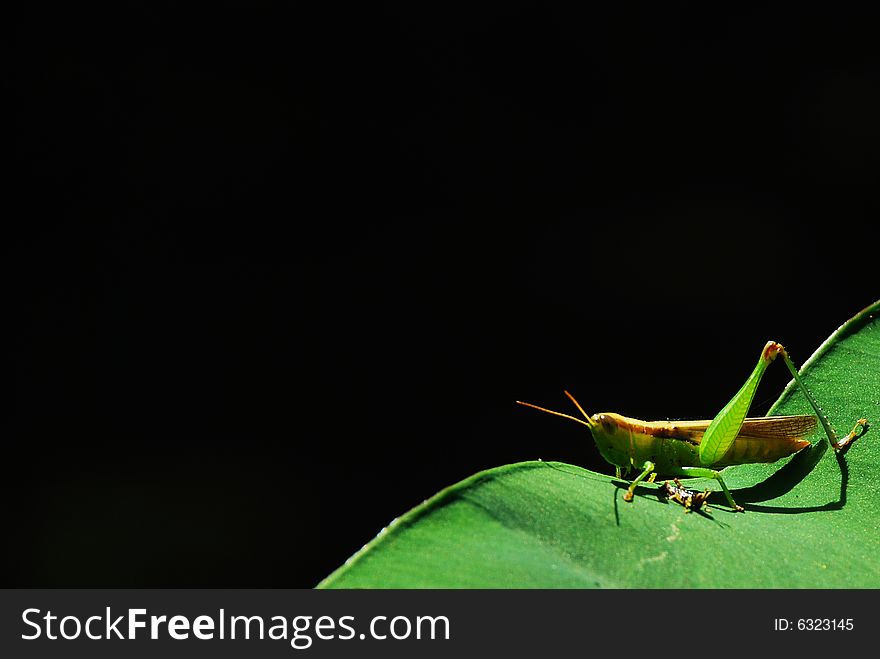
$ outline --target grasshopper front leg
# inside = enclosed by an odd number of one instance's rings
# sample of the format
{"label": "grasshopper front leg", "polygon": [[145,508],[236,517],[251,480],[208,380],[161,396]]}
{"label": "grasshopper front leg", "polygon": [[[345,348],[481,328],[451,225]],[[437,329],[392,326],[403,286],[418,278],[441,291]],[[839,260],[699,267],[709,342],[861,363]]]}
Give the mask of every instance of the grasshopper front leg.
{"label": "grasshopper front leg", "polygon": [[638,484],[655,471],[655,464],[650,461],[645,461],[642,472],[630,485],[623,497],[624,501],[628,502],[632,502],[634,495],[634,491]]}

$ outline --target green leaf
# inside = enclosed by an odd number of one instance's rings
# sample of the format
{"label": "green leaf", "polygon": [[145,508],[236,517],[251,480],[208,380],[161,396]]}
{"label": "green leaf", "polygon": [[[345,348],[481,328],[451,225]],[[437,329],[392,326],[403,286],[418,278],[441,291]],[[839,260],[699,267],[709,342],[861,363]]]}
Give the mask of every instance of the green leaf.
{"label": "green leaf", "polygon": [[[527,462],[486,470],[444,490],[395,521],[318,586],[323,588],[722,587],[815,588],[880,587],[880,400],[880,305],[878,301],[840,327],[803,366],[804,380],[841,435],[860,417],[866,417],[876,424],[840,455],[828,449],[820,429],[812,438],[814,445],[793,457],[770,465],[744,465],[725,469],[725,478],[746,513],[734,513],[723,507],[721,493],[711,495],[715,503],[705,515],[662,500],[657,485],[640,486],[633,504],[623,502],[625,482],[563,463]],[[770,414],[808,414],[811,410],[803,395],[789,386],[772,408]],[[714,481],[687,481],[692,489],[715,488]]]}

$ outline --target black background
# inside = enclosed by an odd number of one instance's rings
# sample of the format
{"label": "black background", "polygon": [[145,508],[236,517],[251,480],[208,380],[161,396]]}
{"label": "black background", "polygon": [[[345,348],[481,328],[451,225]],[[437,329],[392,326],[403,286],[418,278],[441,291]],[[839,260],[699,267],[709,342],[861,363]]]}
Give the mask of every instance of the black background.
{"label": "black background", "polygon": [[[876,236],[880,93],[876,17],[851,8],[816,14],[798,5],[724,12],[697,4],[581,7],[535,3],[389,3],[315,11],[290,4],[249,2],[183,10],[175,3],[126,4],[96,9],[29,4],[14,25],[12,159],[14,167],[5,235],[7,359],[14,386],[3,429],[7,586],[311,587],[398,515],[449,484],[487,467],[540,457],[603,468],[582,428],[515,406],[516,398],[568,410],[561,389],[573,391],[589,411],[611,410],[642,418],[711,417],[741,384],[768,338],[781,340],[801,362],[844,320],[877,298]],[[787,379],[782,368],[759,390],[757,412],[765,411]]]}

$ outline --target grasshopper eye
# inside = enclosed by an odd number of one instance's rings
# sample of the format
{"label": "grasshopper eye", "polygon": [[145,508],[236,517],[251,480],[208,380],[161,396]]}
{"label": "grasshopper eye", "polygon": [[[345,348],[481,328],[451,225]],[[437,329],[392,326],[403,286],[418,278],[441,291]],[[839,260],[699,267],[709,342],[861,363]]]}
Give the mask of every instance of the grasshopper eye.
{"label": "grasshopper eye", "polygon": [[601,425],[603,431],[607,434],[613,434],[617,428],[617,424],[607,415],[603,414],[598,414],[598,421]]}

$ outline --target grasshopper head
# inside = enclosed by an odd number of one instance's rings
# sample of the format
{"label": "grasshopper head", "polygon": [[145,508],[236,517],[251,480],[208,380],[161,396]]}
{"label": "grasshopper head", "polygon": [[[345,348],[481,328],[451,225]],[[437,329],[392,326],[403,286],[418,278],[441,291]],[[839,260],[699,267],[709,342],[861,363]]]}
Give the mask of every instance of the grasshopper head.
{"label": "grasshopper head", "polygon": [[564,392],[571,400],[582,414],[583,419],[520,401],[516,403],[554,415],[569,419],[588,427],[601,454],[605,460],[616,466],[629,468],[631,461],[631,435],[628,431],[628,422],[626,418],[616,413],[599,413],[589,416],[568,391]]}
{"label": "grasshopper head", "polygon": [[615,413],[604,412],[592,415],[590,429],[597,447],[604,459],[615,466],[630,467],[630,434],[628,430],[628,423],[625,417]]}

